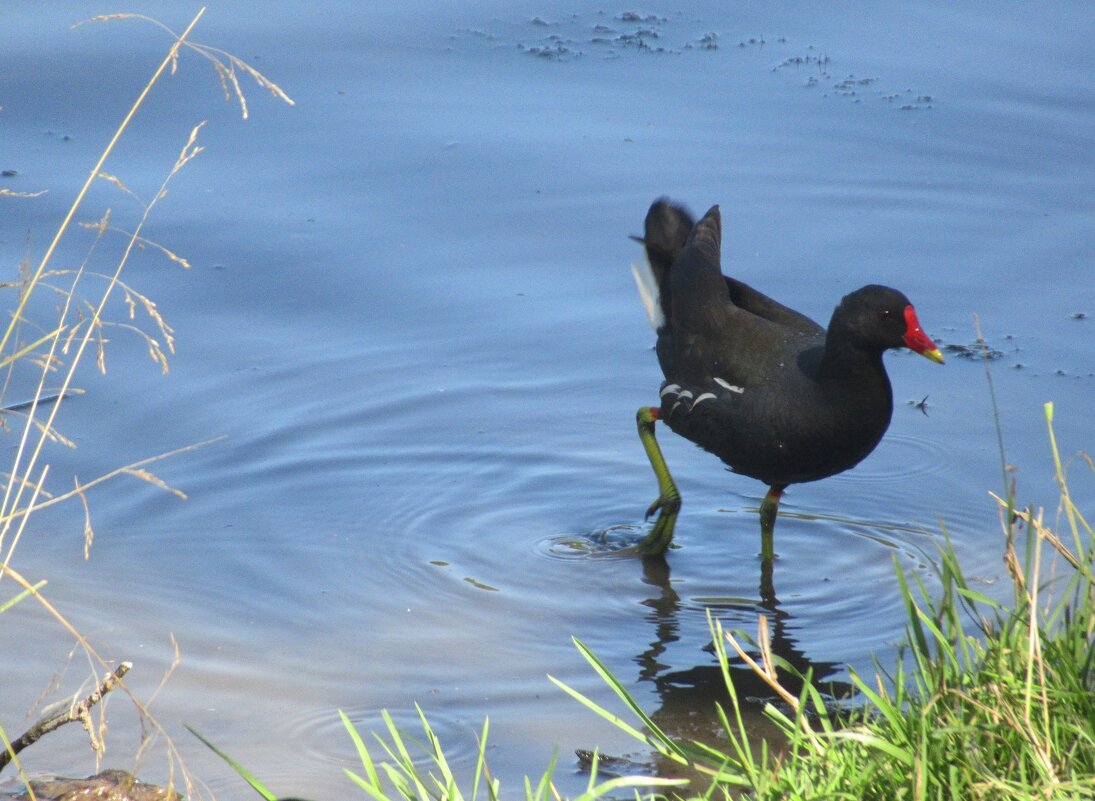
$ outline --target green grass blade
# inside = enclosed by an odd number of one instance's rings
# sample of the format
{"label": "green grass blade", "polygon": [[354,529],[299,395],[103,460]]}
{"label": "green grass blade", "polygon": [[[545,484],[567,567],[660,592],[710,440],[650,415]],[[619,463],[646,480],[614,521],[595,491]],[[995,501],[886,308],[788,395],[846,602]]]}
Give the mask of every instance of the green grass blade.
{"label": "green grass blade", "polygon": [[542,775],[533,796],[529,801],[546,801],[550,798],[551,784],[551,779],[554,774],[557,760],[557,753],[553,753],[547,768]]}
{"label": "green grass blade", "polygon": [[908,583],[900,564],[895,555],[892,561],[901,596],[906,607],[906,614],[910,627],[910,633],[913,640],[912,644],[919,655],[925,657],[930,658],[927,639],[919,623],[919,614]]}
{"label": "green grass blade", "polygon": [[438,739],[420,706],[416,702],[415,707],[428,743],[430,756],[441,774],[440,779],[431,776],[442,797],[452,801],[462,801],[462,797],[457,788],[456,780]]}
{"label": "green grass blade", "polygon": [[558,687],[584,706],[608,721],[618,728],[641,742],[649,744],[651,739],[633,727],[621,718],[605,709],[578,691],[573,689],[560,680],[548,674],[547,678]]}
{"label": "green grass blade", "polygon": [[627,690],[610,672],[595,654],[576,638],[571,639],[582,654],[600,676],[621,699],[629,709],[653,735],[662,744],[673,754],[683,759],[685,755],[679,744],[663,732],[660,728],[635,701]]}
{"label": "green grass blade", "polygon": [[19,603],[28,596],[36,593],[49,582],[45,580],[41,580],[29,588],[25,589],[2,604],[0,604],[0,614]]}
{"label": "green grass blade", "polygon": [[[388,728],[391,739],[399,755],[398,763],[401,773],[403,793],[409,798],[415,798],[425,801],[433,796],[423,781],[401,733],[388,712],[384,710],[382,715]],[[427,731],[428,737],[433,732]]]}
{"label": "green grass blade", "polygon": [[732,727],[720,705],[718,711],[722,725],[733,747],[739,768],[745,771],[751,786],[755,786],[758,771],[758,767],[753,757],[737,691],[730,672],[730,661],[726,646],[726,638],[721,622],[714,618],[710,610],[707,610],[707,621],[724,684],[730,697],[735,717]]}
{"label": "green grass blade", "polygon": [[375,801],[393,801],[382,789],[378,784],[371,783],[364,778],[354,773],[348,769],[344,768],[344,774],[355,784]]}
{"label": "green grass blade", "polygon": [[486,758],[485,756],[487,745],[489,729],[489,718],[485,718],[479,739],[477,757],[472,790],[471,801],[478,801],[478,795],[481,778],[485,775],[486,763]]}
{"label": "green grass blade", "polygon": [[861,729],[853,730],[844,729],[833,733],[833,739],[855,741],[877,750],[899,761],[908,767],[913,767],[915,763],[914,755],[908,750],[897,746],[880,736]]}
{"label": "green grass blade", "polygon": [[643,776],[624,776],[610,779],[580,795],[575,797],[572,801],[593,801],[607,794],[622,790],[641,788],[667,788],[688,786],[688,779],[671,779]]}
{"label": "green grass blade", "polygon": [[272,793],[236,761],[188,724],[184,723],[186,729],[227,763],[253,788],[268,801],[277,801],[277,797]]}
{"label": "green grass blade", "polygon": [[743,775],[734,775],[734,779],[740,779],[741,783],[754,788],[758,770],[758,766],[755,761],[743,726],[741,722],[740,711],[736,709],[737,715],[737,730],[734,729],[721,705],[716,705],[717,714],[731,745],[733,749],[733,755],[717,754],[722,756],[724,761],[718,769],[720,774],[724,773],[727,767],[733,766],[736,770],[741,771]]}
{"label": "green grass blade", "polygon": [[375,766],[366,746],[356,728],[345,713],[339,709],[339,714],[344,726],[349,734],[358,754],[360,760],[365,770],[369,782],[375,787],[379,787],[379,778]]}

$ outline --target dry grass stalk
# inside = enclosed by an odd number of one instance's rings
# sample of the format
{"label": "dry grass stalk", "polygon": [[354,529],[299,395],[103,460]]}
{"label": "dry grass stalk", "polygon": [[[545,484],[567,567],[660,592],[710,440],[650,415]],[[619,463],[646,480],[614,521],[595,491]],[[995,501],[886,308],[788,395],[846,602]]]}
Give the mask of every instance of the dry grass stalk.
{"label": "dry grass stalk", "polygon": [[[22,281],[4,285],[18,288],[18,302],[0,336],[0,370],[4,370],[3,388],[7,388],[17,362],[37,368],[37,383],[32,401],[3,410],[24,419],[0,501],[0,580],[13,581],[24,590],[0,612],[24,597],[33,598],[74,639],[75,647],[86,655],[93,674],[109,665],[86,639],[42,593],[45,581],[31,583],[12,567],[12,556],[33,512],[76,497],[84,510],[85,559],[95,537],[86,492],[119,475],[129,475],[185,499],[185,493],[169,485],[147,468],[150,464],[218,440],[195,444],[134,462],[86,483],[75,477],[73,489],[53,496],[44,489],[50,465],[39,466],[45,444],[74,445],[57,431],[55,423],[63,398],[80,391],[72,385],[76,369],[89,346],[95,351],[99,369],[105,371],[106,330],[111,327],[136,332],[145,339],[151,358],[167,372],[167,354],[174,352],[174,333],[152,300],[119,279],[134,250],[154,249],[188,269],[187,259],[145,237],[142,231],[155,204],[166,196],[169,182],[204,149],[196,143],[204,122],[194,126],[165,179],[147,203],[118,176],[102,169],[149,93],[166,71],[176,71],[180,49],[189,48],[212,62],[226,95],[231,87],[246,118],[248,109],[236,72],[248,73],[259,85],[291,105],[292,101],[282,90],[243,61],[220,50],[188,41],[190,34],[204,12],[203,8],[173,41],[165,56],[130,108],[96,162],[36,265],[28,259],[19,265]],[[82,264],[72,269],[54,270],[50,266],[89,190],[95,180],[105,181],[137,202],[142,210],[134,230],[121,232],[125,237],[124,251],[113,272],[104,275],[86,269],[91,257],[106,232],[113,232],[110,209],[96,222],[82,225],[95,233]],[[188,796],[195,793],[183,758],[149,710],[119,679],[119,685],[137,709],[145,735],[136,759],[140,760],[152,742],[161,738],[166,744],[171,782],[180,768]],[[131,324],[109,322],[103,312],[117,289],[132,321],[139,306],[155,325],[163,342]],[[57,323],[39,332],[28,314],[30,301],[44,292],[60,297]],[[95,301],[84,300],[77,294],[86,279],[94,277],[105,282]],[[94,750],[101,755],[105,718],[93,726],[89,716],[85,721]],[[89,21],[140,18],[171,31],[148,17],[122,14],[94,18]],[[0,190],[0,195],[27,199],[43,194]],[[176,660],[162,678],[161,688],[179,661],[178,645],[172,637]],[[26,329],[36,330],[30,345],[18,342]],[[46,387],[49,376],[59,378],[59,387]],[[53,285],[61,277],[63,286]]]}

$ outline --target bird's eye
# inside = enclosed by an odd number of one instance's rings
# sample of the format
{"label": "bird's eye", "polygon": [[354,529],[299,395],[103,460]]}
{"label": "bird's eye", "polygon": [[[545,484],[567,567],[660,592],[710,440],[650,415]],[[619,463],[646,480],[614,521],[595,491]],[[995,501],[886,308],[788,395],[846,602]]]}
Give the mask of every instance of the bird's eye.
{"label": "bird's eye", "polygon": [[878,312],[878,318],[884,321],[888,320],[892,318],[892,312],[888,309],[880,309]]}

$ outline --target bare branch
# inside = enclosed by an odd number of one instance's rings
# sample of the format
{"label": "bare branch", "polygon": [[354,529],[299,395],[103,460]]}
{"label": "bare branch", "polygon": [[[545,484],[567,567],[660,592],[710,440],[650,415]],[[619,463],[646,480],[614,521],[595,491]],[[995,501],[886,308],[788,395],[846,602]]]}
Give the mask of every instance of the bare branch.
{"label": "bare branch", "polygon": [[107,675],[99,686],[91,695],[61,711],[41,719],[16,740],[11,743],[8,749],[0,753],[0,772],[10,762],[13,757],[48,733],[67,723],[79,721],[91,732],[90,709],[96,704],[119,683],[132,666],[128,661],[122,663],[112,672]]}

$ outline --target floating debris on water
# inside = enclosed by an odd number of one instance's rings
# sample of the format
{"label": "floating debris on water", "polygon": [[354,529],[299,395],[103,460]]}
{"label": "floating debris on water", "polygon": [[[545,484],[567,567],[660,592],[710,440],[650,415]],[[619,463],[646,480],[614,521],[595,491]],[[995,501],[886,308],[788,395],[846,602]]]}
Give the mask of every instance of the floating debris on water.
{"label": "floating debris on water", "polygon": [[920,401],[912,400],[907,401],[908,405],[920,410],[925,416],[928,416],[928,402],[927,404],[928,397],[926,394]]}
{"label": "floating debris on water", "polygon": [[952,354],[960,358],[975,360],[985,360],[992,361],[1001,358],[1005,355],[1003,351],[991,347],[984,343],[973,343],[969,345],[954,343],[942,345],[942,350],[946,353]]}
{"label": "floating debris on water", "polygon": [[507,21],[495,18],[491,22],[492,30],[462,29],[449,39],[459,39],[461,35],[504,45],[508,41],[525,53],[545,61],[568,62],[590,55],[616,59],[632,54],[655,55],[680,55],[689,51],[717,52],[723,40],[737,41],[737,49],[761,52],[773,47],[783,57],[770,67],[772,72],[805,68],[809,71],[802,82],[806,88],[822,88],[822,97],[840,98],[855,104],[867,102],[882,103],[903,111],[931,109],[934,101],[933,95],[908,89],[903,91],[883,90],[884,77],[848,75],[838,78],[828,72],[835,61],[831,55],[811,44],[796,54],[786,52],[792,46],[786,36],[770,37],[763,34],[742,35],[695,27],[703,24],[702,20],[689,17],[679,11],[667,16],[628,10],[612,15],[603,11],[587,14],[572,13],[556,19],[548,15],[536,15]]}

